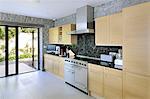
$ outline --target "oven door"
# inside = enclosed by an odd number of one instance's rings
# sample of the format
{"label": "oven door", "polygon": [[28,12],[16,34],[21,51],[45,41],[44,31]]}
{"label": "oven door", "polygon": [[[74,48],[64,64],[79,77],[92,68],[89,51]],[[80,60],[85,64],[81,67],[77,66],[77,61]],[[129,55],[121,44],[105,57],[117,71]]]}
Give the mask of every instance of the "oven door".
{"label": "oven door", "polygon": [[71,70],[72,69],[65,68],[64,72],[64,76],[65,82],[66,82],[72,85],[74,84],[75,71]]}
{"label": "oven door", "polygon": [[75,86],[84,91],[87,92],[87,68],[79,67],[81,66],[76,66],[75,69]]}

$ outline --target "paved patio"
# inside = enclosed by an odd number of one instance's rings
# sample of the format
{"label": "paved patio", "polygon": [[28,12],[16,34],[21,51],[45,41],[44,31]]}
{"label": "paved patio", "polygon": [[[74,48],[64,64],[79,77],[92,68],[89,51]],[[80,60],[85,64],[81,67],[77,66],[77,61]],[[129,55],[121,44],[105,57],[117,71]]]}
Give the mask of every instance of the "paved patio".
{"label": "paved patio", "polygon": [[[19,73],[23,73],[35,71],[35,70],[37,70],[32,67],[24,63],[21,63],[20,61],[19,66]],[[11,63],[13,64],[9,64],[9,74],[14,74],[15,72],[15,68],[16,70],[15,65],[16,64]],[[0,65],[0,77],[6,76],[5,75],[5,65]]]}

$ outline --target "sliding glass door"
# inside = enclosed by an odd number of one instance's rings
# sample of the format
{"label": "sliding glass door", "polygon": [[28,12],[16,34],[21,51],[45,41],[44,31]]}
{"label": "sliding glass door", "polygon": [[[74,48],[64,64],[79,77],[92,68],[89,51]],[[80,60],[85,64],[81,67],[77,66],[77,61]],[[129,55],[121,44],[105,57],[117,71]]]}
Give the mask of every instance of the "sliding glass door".
{"label": "sliding glass door", "polygon": [[18,40],[19,38],[19,43],[18,47],[19,45],[18,51],[19,49],[19,73],[23,73],[28,72],[35,71],[35,69],[38,69],[38,62],[37,64],[38,60],[38,28],[33,28],[19,27],[19,33],[18,38],[19,36]]}
{"label": "sliding glass door", "polygon": [[5,41],[5,27],[4,26],[0,26],[0,77],[1,77],[5,76],[5,44],[6,46]]}
{"label": "sliding glass door", "polygon": [[19,28],[15,27],[5,27],[8,28],[8,32],[6,33],[8,33],[6,37],[7,39],[6,44],[7,42],[7,48],[6,49],[8,50],[6,50],[8,54],[6,57],[8,57],[8,65],[7,63],[8,67],[6,66],[8,71],[8,75],[11,75],[18,74],[17,61],[17,56],[18,56],[17,52],[18,54],[17,49],[17,44],[18,46],[17,37],[18,32],[17,29]]}
{"label": "sliding glass door", "polygon": [[39,38],[38,40],[39,29],[37,28],[29,28],[13,26],[0,26],[0,77],[14,75],[16,75],[20,73],[24,73],[34,71],[38,69],[39,69],[39,45]]}

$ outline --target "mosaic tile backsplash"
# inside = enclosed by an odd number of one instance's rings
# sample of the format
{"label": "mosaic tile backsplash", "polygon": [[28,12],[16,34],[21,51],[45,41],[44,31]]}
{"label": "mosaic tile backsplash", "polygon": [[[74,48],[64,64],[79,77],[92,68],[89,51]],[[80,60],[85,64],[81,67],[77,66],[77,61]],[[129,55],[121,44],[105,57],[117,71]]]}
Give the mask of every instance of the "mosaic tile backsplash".
{"label": "mosaic tile backsplash", "polygon": [[118,49],[122,49],[122,47],[120,46],[96,46],[95,43],[95,35],[93,34],[81,34],[83,35],[78,35],[78,42],[76,46],[77,46],[77,48],[72,50],[75,50],[76,54],[81,55],[93,57],[95,57],[99,58],[100,56],[100,54],[108,54],[110,52],[118,52]]}

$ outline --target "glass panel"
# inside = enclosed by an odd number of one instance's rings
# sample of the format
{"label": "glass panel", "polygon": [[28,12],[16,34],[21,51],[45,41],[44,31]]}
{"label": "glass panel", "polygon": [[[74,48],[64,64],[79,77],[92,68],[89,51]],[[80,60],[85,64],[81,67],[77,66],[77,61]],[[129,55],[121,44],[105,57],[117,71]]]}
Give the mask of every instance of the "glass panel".
{"label": "glass panel", "polygon": [[36,29],[36,31],[34,33],[34,68],[38,69],[38,29]]}
{"label": "glass panel", "polygon": [[16,28],[12,27],[9,27],[8,30],[8,56],[9,60],[8,58],[9,69],[8,67],[9,71],[8,73],[10,73],[7,75],[16,74]]}
{"label": "glass panel", "polygon": [[32,59],[33,51],[33,46],[32,48],[33,44],[33,34],[32,32],[36,31],[32,28],[26,28],[20,27],[19,30],[18,38],[19,40],[18,45],[19,49],[18,47],[19,53],[18,51],[19,55],[19,73],[22,73],[34,71],[36,70],[33,68],[33,57]]}
{"label": "glass panel", "polygon": [[0,26],[0,77],[6,76],[5,75],[5,27],[4,26]]}

